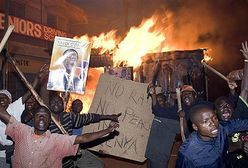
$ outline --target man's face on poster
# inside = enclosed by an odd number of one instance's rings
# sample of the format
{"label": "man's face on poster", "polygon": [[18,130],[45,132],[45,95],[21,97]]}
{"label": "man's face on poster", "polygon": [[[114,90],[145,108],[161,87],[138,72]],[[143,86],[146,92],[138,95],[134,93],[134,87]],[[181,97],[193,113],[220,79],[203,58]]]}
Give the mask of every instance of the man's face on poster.
{"label": "man's face on poster", "polygon": [[77,53],[73,51],[69,51],[64,54],[65,58],[64,63],[63,61],[64,67],[65,67],[67,72],[70,73],[75,66],[76,66],[78,57]]}

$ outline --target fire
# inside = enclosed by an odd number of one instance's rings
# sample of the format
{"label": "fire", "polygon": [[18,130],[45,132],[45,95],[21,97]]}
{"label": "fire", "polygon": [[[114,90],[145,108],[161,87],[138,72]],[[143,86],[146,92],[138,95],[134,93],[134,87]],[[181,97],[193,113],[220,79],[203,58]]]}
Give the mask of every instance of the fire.
{"label": "fire", "polygon": [[[143,21],[140,25],[135,27],[131,27],[130,29],[124,38],[117,37],[116,30],[112,30],[106,33],[102,33],[98,36],[89,37],[88,35],[73,37],[79,40],[88,41],[92,43],[92,48],[99,50],[99,55],[110,54],[113,56],[113,62],[115,67],[122,66],[130,66],[135,69],[142,63],[141,57],[145,56],[148,53],[155,53],[164,52],[169,50],[173,50],[179,48],[179,47],[175,45],[179,45],[175,39],[169,36],[166,36],[166,34],[171,35],[170,31],[172,31],[172,26],[168,25],[170,16],[163,17],[156,15]],[[80,98],[84,103],[84,107],[83,112],[88,112],[89,108],[95,92],[95,90],[100,73],[97,73],[96,81],[93,80],[89,81],[93,76],[97,72],[93,71],[89,71],[85,95],[84,96],[72,94],[70,101]],[[208,54],[206,49],[205,54],[204,60],[206,61],[213,60]],[[169,41],[174,46],[171,46],[166,42]]]}
{"label": "fire", "polygon": [[208,51],[210,50],[206,49],[202,51],[204,51],[204,57],[203,61],[206,62],[212,61],[214,59],[210,56],[209,55]]}
{"label": "fire", "polygon": [[86,85],[85,94],[83,95],[72,93],[71,92],[70,97],[67,104],[67,111],[69,112],[71,107],[70,107],[72,102],[77,99],[80,99],[83,103],[83,109],[81,113],[88,113],[89,109],[93,99],[99,78],[100,76],[103,72],[103,68],[89,68],[88,73],[87,81]]}
{"label": "fire", "polygon": [[106,33],[102,33],[98,36],[88,37],[90,36],[86,35],[78,37],[79,36],[74,37],[74,38],[79,40],[80,41],[88,41],[92,43],[92,48],[97,49],[99,49],[99,54],[104,54],[105,52],[109,52],[111,55],[117,45],[118,39],[116,36],[116,30],[111,30],[110,32]]}
{"label": "fire", "polygon": [[133,66],[134,68],[140,65],[141,63],[141,57],[145,55],[147,53],[156,52],[160,52],[164,50],[161,45],[166,38],[164,34],[161,31],[157,30],[152,30],[154,27],[156,23],[156,19],[157,18],[153,17],[143,22],[140,26],[136,27],[132,27],[125,38],[119,43],[118,48],[115,53],[113,58],[115,66],[119,66],[117,65],[124,60],[125,60],[127,65],[129,66]]}
{"label": "fire", "polygon": [[101,49],[99,54],[103,54],[106,52],[113,54],[114,67],[124,63],[125,66],[132,66],[135,68],[139,66],[141,62],[141,57],[148,53],[165,51],[169,49],[168,45],[164,44],[166,37],[164,32],[166,27],[157,27],[158,16],[152,16],[152,17],[142,22],[139,26],[135,27],[131,27],[129,31],[123,40],[117,37],[116,30],[112,30],[107,33],[103,33],[98,36],[88,37],[90,36],[86,35],[79,37],[75,37],[76,39],[81,40],[86,40],[92,42],[92,48],[97,49]]}
{"label": "fire", "polygon": [[[77,36],[73,38],[83,41],[88,41],[92,43],[92,48],[100,51],[99,55],[107,53],[113,55],[114,66],[118,66],[121,64],[125,66],[131,66],[135,68],[139,66],[141,62],[141,57],[150,52],[159,52],[164,51],[168,49],[164,43],[166,39],[163,28],[158,28],[157,25],[158,17],[154,16],[148,19],[143,21],[139,26],[135,27],[131,27],[129,31],[125,37],[121,41],[116,34],[116,30],[112,30],[107,33],[102,33],[98,36],[89,37],[89,35]],[[71,94],[68,102],[67,111],[71,110],[70,109],[71,102],[76,99],[80,99],[84,104],[83,113],[87,113],[89,109],[94,96],[95,91],[99,76],[104,71],[100,70],[90,69],[88,73],[88,77],[87,82],[85,95]]]}

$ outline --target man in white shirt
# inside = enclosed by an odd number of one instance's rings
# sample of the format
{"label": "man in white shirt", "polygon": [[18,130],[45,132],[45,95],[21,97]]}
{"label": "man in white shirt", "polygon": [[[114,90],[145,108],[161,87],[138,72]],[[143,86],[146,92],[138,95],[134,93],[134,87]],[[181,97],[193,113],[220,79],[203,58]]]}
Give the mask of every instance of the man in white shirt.
{"label": "man in white shirt", "polygon": [[[14,116],[19,122],[20,120],[21,115],[24,110],[24,101],[23,103],[24,98],[22,97],[21,97],[12,103],[12,97],[10,93],[6,90],[0,90],[0,106],[5,108],[7,112]],[[3,147],[4,150],[0,150],[0,166],[1,168],[10,167],[10,165],[6,163],[6,150],[7,146],[10,146],[14,143],[10,140],[8,140],[6,135],[5,134],[6,126],[1,120],[0,122],[0,142]]]}

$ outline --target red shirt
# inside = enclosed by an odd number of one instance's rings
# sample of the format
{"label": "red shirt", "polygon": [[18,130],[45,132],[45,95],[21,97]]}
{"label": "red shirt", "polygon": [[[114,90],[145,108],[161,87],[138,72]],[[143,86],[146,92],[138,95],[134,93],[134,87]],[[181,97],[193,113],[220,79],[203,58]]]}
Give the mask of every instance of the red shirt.
{"label": "red shirt", "polygon": [[62,167],[62,159],[67,156],[74,155],[76,154],[79,145],[73,145],[75,140],[76,136],[72,136],[57,134],[51,134],[50,131],[46,131],[43,135],[39,136],[34,133],[34,128],[19,122],[12,116],[11,116],[10,120],[7,126],[5,133],[13,139],[15,143],[15,147],[13,163],[13,167],[16,168],[20,167],[21,168],[58,168]]}

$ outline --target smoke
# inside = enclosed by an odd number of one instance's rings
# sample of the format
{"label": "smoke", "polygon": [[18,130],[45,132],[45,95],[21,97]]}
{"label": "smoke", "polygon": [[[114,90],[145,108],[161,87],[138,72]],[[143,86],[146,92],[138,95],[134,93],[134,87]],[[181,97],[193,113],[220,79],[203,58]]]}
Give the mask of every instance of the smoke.
{"label": "smoke", "polygon": [[[165,43],[174,46],[173,50],[183,50],[201,48],[206,48],[210,49],[209,53],[212,58],[214,60],[208,63],[225,75],[227,75],[230,71],[244,67],[243,66],[243,56],[239,50],[241,47],[241,43],[248,40],[248,26],[247,22],[248,8],[248,1],[242,0],[203,0],[199,1],[191,0],[167,0],[163,1],[159,1],[160,5],[159,9],[156,12],[160,14],[161,20],[167,23],[165,33],[167,38]],[[209,79],[209,95],[212,100],[221,95],[228,93],[228,88],[225,81],[224,81],[210,72],[208,73]]]}
{"label": "smoke", "polygon": [[[223,71],[227,71],[239,66],[243,66],[242,56],[239,50],[243,41],[248,40],[248,26],[246,17],[248,13],[248,2],[243,0],[220,0],[216,1],[210,0],[203,0],[199,1],[191,0],[183,0],[185,1],[177,0],[171,1],[167,0],[163,6],[165,11],[164,13],[168,15],[169,14],[168,21],[170,25],[167,31],[167,39],[166,41],[176,47],[175,49],[182,49],[209,48],[212,50],[210,53],[214,59],[214,61],[210,63],[218,67]],[[223,64],[226,68],[221,68]]]}
{"label": "smoke", "polygon": [[[145,19],[149,18],[155,14],[160,16],[156,27],[162,28],[166,36],[166,41],[162,44],[172,46],[171,50],[182,50],[202,48],[210,48],[209,55],[213,57],[213,61],[208,63],[225,75],[227,75],[231,70],[242,68],[243,66],[243,57],[239,50],[241,47],[241,43],[248,39],[248,26],[247,22],[248,10],[248,0],[182,0],[105,0],[103,4],[98,1],[89,0],[79,1],[89,16],[89,24],[82,29],[81,30],[88,33],[97,35],[101,32],[107,32],[113,29],[118,30],[118,35],[120,35],[124,38],[126,34],[132,26],[137,26]],[[217,77],[214,83],[210,85],[218,90],[222,89],[225,82]],[[228,91],[226,86],[224,90]],[[216,75],[209,74],[214,77]],[[210,78],[210,83],[213,78]]]}

